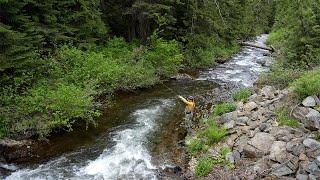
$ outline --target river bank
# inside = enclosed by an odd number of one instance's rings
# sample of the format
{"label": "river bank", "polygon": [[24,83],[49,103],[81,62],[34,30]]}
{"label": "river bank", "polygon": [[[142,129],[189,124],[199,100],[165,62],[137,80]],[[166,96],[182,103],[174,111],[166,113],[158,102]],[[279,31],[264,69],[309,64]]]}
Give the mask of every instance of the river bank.
{"label": "river bank", "polygon": [[[224,140],[205,150],[201,148],[191,159],[189,163],[189,168],[186,174],[186,179],[192,179],[200,175],[205,175],[205,179],[259,179],[263,178],[280,179],[314,179],[319,178],[320,174],[319,163],[320,148],[319,135],[319,125],[320,113],[316,109],[318,101],[314,100],[311,96],[301,102],[294,101],[293,95],[286,89],[282,90],[278,90],[270,86],[259,87],[255,86],[252,90],[254,93],[249,97],[247,102],[233,102],[237,105],[235,110],[212,118],[218,125],[227,129],[228,134]],[[220,162],[212,161],[211,166],[209,161],[207,165],[207,169],[205,174],[201,174],[205,169],[199,169],[199,163],[203,157],[209,157],[216,160],[221,160]],[[290,110],[289,115],[278,112],[282,109],[286,109]],[[221,154],[222,149],[228,149],[228,153]],[[199,130],[206,128],[203,123]],[[200,138],[195,136],[191,138]],[[292,117],[296,119],[289,119]]]}
{"label": "river bank", "polygon": [[[55,153],[55,157],[50,156],[46,156],[49,161],[39,162],[24,166],[16,167],[15,172],[7,179],[20,177],[29,178],[45,177],[60,178],[77,177],[82,176],[87,178],[102,177],[106,178],[123,177],[149,178],[156,177],[168,168],[177,167],[184,170],[186,164],[184,160],[185,152],[183,145],[179,142],[183,141],[185,134],[183,127],[180,126],[183,120],[183,104],[176,99],[176,93],[186,96],[191,94],[196,97],[197,105],[196,119],[200,119],[204,117],[210,108],[212,104],[220,101],[231,96],[232,92],[242,87],[251,86],[257,79],[260,72],[267,71],[271,60],[267,51],[259,50],[246,47],[229,61],[214,68],[200,71],[199,74],[195,74],[195,79],[188,81],[176,81],[170,82],[164,86],[159,86],[149,89],[137,94],[125,95],[115,100],[115,107],[106,112],[98,128],[87,131],[71,132],[68,136],[64,136],[55,141],[56,144],[52,143],[51,147],[57,147],[50,151]],[[268,36],[265,35],[258,37],[256,43],[264,43]],[[113,167],[115,175],[109,173],[108,167]],[[62,167],[68,171],[61,171]],[[46,152],[45,145],[42,151]],[[141,154],[136,154],[136,152],[144,152]],[[128,154],[134,155],[128,158]],[[142,134],[139,132],[146,132]]]}

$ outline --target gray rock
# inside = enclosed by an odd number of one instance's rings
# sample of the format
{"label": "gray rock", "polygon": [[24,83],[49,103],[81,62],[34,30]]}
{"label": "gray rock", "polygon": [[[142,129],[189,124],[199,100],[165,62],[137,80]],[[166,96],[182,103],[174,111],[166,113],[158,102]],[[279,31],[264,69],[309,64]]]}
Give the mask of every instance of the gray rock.
{"label": "gray rock", "polygon": [[319,147],[316,147],[312,148],[306,150],[306,155],[310,158],[315,158],[319,156],[320,156],[320,148]]}
{"label": "gray rock", "polygon": [[230,121],[225,123],[224,126],[227,130],[232,129],[233,129],[235,125],[235,121],[233,120]]}
{"label": "gray rock", "polygon": [[249,102],[244,105],[244,109],[246,112],[250,112],[258,107],[258,106],[255,102],[251,101],[252,102]]}
{"label": "gray rock", "polygon": [[225,159],[227,162],[234,164],[235,163],[235,159],[232,152],[230,152],[226,154]]}
{"label": "gray rock", "polygon": [[238,117],[236,121],[236,124],[243,125],[243,124],[246,125],[249,119],[249,118],[245,116],[243,117]]}
{"label": "gray rock", "polygon": [[320,169],[316,163],[314,162],[310,162],[306,168],[306,171],[310,173],[311,174],[313,174],[317,176],[320,176]]}
{"label": "gray rock", "polygon": [[[259,130],[263,132],[264,131],[268,128],[268,124],[266,123],[261,123],[259,126]],[[269,123],[269,125],[270,125],[270,124]]]}
{"label": "gray rock", "polygon": [[265,66],[267,61],[265,61],[267,60],[263,58],[261,59],[257,59],[256,62],[262,66]]}
{"label": "gray rock", "polygon": [[316,130],[320,129],[320,112],[319,112],[315,110],[310,108],[309,111],[309,112],[306,116],[306,118],[304,124],[306,128],[312,130]]}
{"label": "gray rock", "polygon": [[233,151],[233,156],[236,163],[238,160],[240,160],[241,156],[240,152],[236,150]]}
{"label": "gray rock", "polygon": [[262,96],[267,99],[272,99],[276,96],[274,96],[275,92],[276,91],[274,87],[270,86],[266,86],[262,88],[260,93],[261,93]]}
{"label": "gray rock", "polygon": [[314,99],[317,105],[320,105],[320,101],[319,97],[315,95],[316,96],[312,96]]}
{"label": "gray rock", "polygon": [[317,158],[316,156],[315,162],[320,168],[320,156],[318,156]]}
{"label": "gray rock", "polygon": [[306,116],[309,112],[309,109],[304,107],[298,107],[294,109],[292,114],[294,118],[295,118],[301,121],[302,122],[304,122]]}
{"label": "gray rock", "polygon": [[260,175],[264,175],[269,174],[271,170],[267,159],[266,158],[262,158],[260,159],[256,162],[252,168],[253,172],[254,173]]}
{"label": "gray rock", "polygon": [[245,157],[252,158],[258,158],[262,157],[265,153],[262,151],[250,145],[245,145],[243,148],[243,154]]}
{"label": "gray rock", "polygon": [[301,138],[295,138],[297,139],[293,139],[287,143],[286,147],[287,151],[292,153],[297,156],[301,154],[301,153],[305,153],[305,147],[302,143],[303,139]]}
{"label": "gray rock", "polygon": [[303,106],[308,107],[314,107],[316,105],[316,101],[315,100],[312,96],[309,96],[302,101]]}
{"label": "gray rock", "polygon": [[[283,126],[279,126],[277,127],[273,127],[270,132],[270,134],[276,138],[278,140],[284,140],[288,138],[290,139],[293,138],[293,135],[289,135],[291,134],[290,128]],[[290,137],[285,137],[288,136]]]}
{"label": "gray rock", "polygon": [[308,148],[320,148],[320,142],[317,141],[313,139],[309,138],[305,139],[303,142],[304,146],[306,146]]}
{"label": "gray rock", "polygon": [[271,174],[279,177],[280,176],[284,176],[289,175],[295,172],[293,171],[288,167],[282,164],[275,164],[273,165],[272,166],[273,170],[272,170]]}
{"label": "gray rock", "polygon": [[293,155],[289,153],[287,155],[287,159],[289,159],[291,160],[287,162],[287,166],[292,170],[295,172],[296,172],[297,168],[298,170],[299,164],[299,159],[298,157]]}
{"label": "gray rock", "polygon": [[286,161],[287,159],[287,154],[288,154],[286,150],[286,143],[282,141],[275,141],[272,145],[270,150],[270,154],[269,156],[271,160],[276,161],[280,163],[282,163]]}
{"label": "gray rock", "polygon": [[296,177],[297,180],[308,180],[308,176],[306,175],[300,174],[299,173]]}
{"label": "gray rock", "polygon": [[311,174],[309,174],[309,180],[317,180],[317,177],[315,175]]}
{"label": "gray rock", "polygon": [[249,144],[261,151],[265,153],[263,154],[268,154],[272,145],[275,140],[275,138],[269,134],[268,133],[260,132],[259,132],[255,134],[255,136],[247,143]]}
{"label": "gray rock", "polygon": [[170,78],[176,80],[180,81],[193,80],[193,79],[194,78],[189,75],[185,73],[181,74],[179,74],[175,76],[174,76]]}
{"label": "gray rock", "polygon": [[235,112],[231,112],[223,114],[221,117],[222,122],[225,123],[233,120],[234,122],[237,118],[237,112],[233,111]]}

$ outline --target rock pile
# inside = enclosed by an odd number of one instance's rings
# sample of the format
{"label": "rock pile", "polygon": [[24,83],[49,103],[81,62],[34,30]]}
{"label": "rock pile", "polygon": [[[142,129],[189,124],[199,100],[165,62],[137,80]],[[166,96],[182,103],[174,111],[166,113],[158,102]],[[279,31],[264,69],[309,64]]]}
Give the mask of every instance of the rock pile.
{"label": "rock pile", "polygon": [[[319,131],[320,116],[319,109],[315,108],[320,105],[320,100],[316,97],[308,97],[303,101],[301,106],[294,108],[291,113],[293,117],[300,121],[298,129],[286,126],[279,126],[276,115],[274,111],[282,107],[285,100],[289,98],[287,90],[277,90],[270,86],[266,86],[257,93],[252,95],[247,103],[238,103],[236,111],[225,114],[220,117],[220,121],[229,131],[230,135],[225,142],[232,150],[232,157],[228,157],[231,163],[236,163],[236,169],[231,173],[230,178],[235,177],[247,179],[269,178],[274,179],[315,179],[320,178],[320,142],[316,140],[315,131]],[[235,174],[238,168],[242,170]],[[244,161],[250,163],[243,163]]]}

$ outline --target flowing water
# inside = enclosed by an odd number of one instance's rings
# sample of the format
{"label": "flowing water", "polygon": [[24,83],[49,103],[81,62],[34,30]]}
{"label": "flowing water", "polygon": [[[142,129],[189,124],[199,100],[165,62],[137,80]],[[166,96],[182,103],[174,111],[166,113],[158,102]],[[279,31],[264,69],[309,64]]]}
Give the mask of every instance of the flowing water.
{"label": "flowing water", "polygon": [[[204,70],[195,74],[196,79],[192,81],[173,81],[150,89],[144,90],[135,94],[125,94],[120,96],[115,99],[115,103],[109,108],[104,111],[103,115],[100,119],[98,128],[91,128],[86,131],[77,130],[70,133],[52,138],[49,145],[47,144],[41,146],[39,151],[42,161],[35,160],[34,162],[22,166],[16,165],[4,165],[15,170],[12,174],[5,178],[9,180],[28,179],[159,179],[159,172],[166,167],[170,167],[174,164],[183,166],[183,161],[180,156],[183,149],[178,143],[185,138],[186,133],[180,125],[183,120],[183,105],[176,97],[177,93],[186,96],[191,94],[197,97],[209,92],[213,89],[227,83],[232,83],[247,87],[252,86],[261,72],[268,70],[268,67],[263,67],[257,62],[265,57],[266,51],[247,47],[226,63],[210,69]],[[256,43],[263,45],[268,35],[262,35],[257,38]]]}

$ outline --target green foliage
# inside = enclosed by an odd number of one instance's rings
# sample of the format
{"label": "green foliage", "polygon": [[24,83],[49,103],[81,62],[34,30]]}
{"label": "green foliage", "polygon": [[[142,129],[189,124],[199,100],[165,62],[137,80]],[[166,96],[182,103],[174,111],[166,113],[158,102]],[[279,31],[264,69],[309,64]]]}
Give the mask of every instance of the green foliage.
{"label": "green foliage", "polygon": [[212,119],[209,119],[210,123],[209,127],[204,130],[199,132],[199,136],[201,137],[205,137],[206,138],[206,142],[208,145],[212,145],[213,144],[221,141],[227,134],[227,130],[224,128],[220,128],[216,125]]}
{"label": "green foliage", "polygon": [[316,70],[314,71],[313,71],[306,73],[298,79],[292,83],[290,88],[296,93],[298,94],[300,98],[304,98],[308,96],[315,95],[320,95],[320,80],[319,82],[320,76],[320,70]]}
{"label": "green foliage", "polygon": [[280,47],[280,52],[285,58],[288,64],[298,66],[306,67],[306,68],[314,66],[319,65],[320,61],[320,38],[319,40],[320,32],[319,28],[320,10],[319,1],[315,0],[297,1],[284,0],[276,3],[276,19],[274,27],[274,31],[271,37],[270,43],[275,44],[275,46]]}
{"label": "green foliage", "polygon": [[195,172],[198,177],[204,177],[206,176],[211,172],[214,165],[219,163],[220,162],[215,159],[211,157],[202,157],[197,160],[197,163],[195,167]]}
{"label": "green foliage", "polygon": [[219,116],[226,113],[234,111],[236,109],[236,105],[235,105],[231,103],[223,103],[216,105],[213,111],[213,115],[215,116]]}
{"label": "green foliage", "polygon": [[285,125],[290,127],[297,128],[299,125],[297,120],[289,118],[288,115],[288,111],[285,109],[279,109],[277,110],[276,111],[277,119],[280,125]]}
{"label": "green foliage", "polygon": [[[264,84],[266,84],[274,86],[278,88],[284,88],[301,76],[303,72],[304,71],[298,68],[294,68],[286,67],[286,64],[281,62],[276,62],[271,68],[270,72],[264,73],[259,80],[259,83]],[[280,61],[281,61],[281,59],[277,59]]]}
{"label": "green foliage", "polygon": [[178,73],[178,71],[182,66],[183,55],[181,54],[180,49],[177,42],[173,40],[171,41],[166,41],[162,39],[154,38],[152,38],[152,43],[148,50],[145,54],[145,58],[147,62],[151,62],[152,66],[156,68],[156,72],[159,76],[168,77]]}
{"label": "green foliage", "polygon": [[187,152],[191,155],[195,155],[199,152],[200,152],[205,149],[205,146],[203,142],[199,139],[191,139],[190,142],[187,143]]}
{"label": "green foliage", "polygon": [[236,101],[240,101],[247,102],[249,97],[250,97],[252,93],[251,92],[249,89],[242,89],[238,91],[233,94],[233,99]]}
{"label": "green foliage", "polygon": [[231,149],[227,146],[225,146],[220,149],[220,154],[222,158],[225,158],[227,154],[231,152]]}

